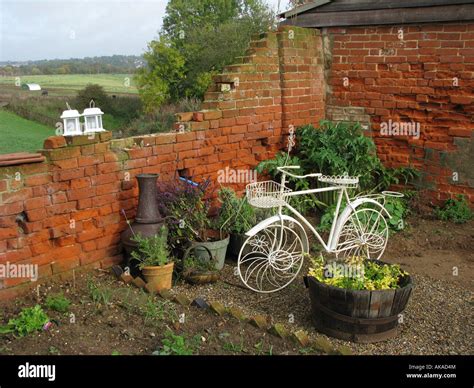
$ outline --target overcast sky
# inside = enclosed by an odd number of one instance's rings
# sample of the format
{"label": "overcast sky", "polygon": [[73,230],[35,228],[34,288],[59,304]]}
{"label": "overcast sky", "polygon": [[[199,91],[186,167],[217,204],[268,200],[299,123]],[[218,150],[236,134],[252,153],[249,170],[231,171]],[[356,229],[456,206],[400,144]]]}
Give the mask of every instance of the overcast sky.
{"label": "overcast sky", "polygon": [[[146,47],[147,42],[154,38],[161,26],[167,0],[0,0],[0,61],[15,61],[94,56],[119,54],[128,55],[140,55]],[[288,8],[288,0],[264,0],[276,10],[279,3],[281,12]]]}

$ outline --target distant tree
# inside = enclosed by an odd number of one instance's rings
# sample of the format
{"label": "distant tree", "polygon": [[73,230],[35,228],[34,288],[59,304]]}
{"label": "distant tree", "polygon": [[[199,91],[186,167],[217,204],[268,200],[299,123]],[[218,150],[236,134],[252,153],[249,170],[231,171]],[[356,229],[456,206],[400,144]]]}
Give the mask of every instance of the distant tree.
{"label": "distant tree", "polygon": [[138,70],[136,77],[136,81],[139,87],[139,92],[143,102],[145,110],[149,112],[169,99],[176,99],[181,95],[180,82],[184,75],[184,70],[185,60],[177,49],[173,47],[166,37],[162,36],[158,39],[149,43],[148,50],[144,55],[147,66]]}
{"label": "distant tree", "polygon": [[104,89],[101,85],[95,84],[89,84],[77,93],[76,100],[76,109],[82,110],[90,106],[90,100],[94,100],[96,106],[100,107],[103,109],[107,109],[109,104],[109,99]]}
{"label": "distant tree", "polygon": [[[168,100],[174,101],[183,97],[202,97],[210,84],[213,74],[222,71],[223,67],[233,62],[235,57],[243,54],[253,34],[268,30],[274,23],[274,14],[262,0],[170,0],[167,6],[162,29],[157,40],[150,42],[144,58],[148,64],[139,73],[137,81],[144,104],[149,111]],[[164,66],[168,59],[176,62],[179,57],[179,68],[171,74],[166,73],[158,67],[163,66],[169,69],[171,64]],[[153,97],[153,93],[158,90],[162,91],[158,97]]]}

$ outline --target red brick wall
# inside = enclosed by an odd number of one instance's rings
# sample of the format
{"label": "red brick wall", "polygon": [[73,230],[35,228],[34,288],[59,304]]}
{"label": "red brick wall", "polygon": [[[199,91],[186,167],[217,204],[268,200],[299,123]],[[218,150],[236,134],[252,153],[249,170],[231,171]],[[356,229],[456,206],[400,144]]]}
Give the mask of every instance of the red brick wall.
{"label": "red brick wall", "polygon": [[[41,278],[69,276],[71,271],[108,266],[121,261],[120,234],[127,225],[120,211],[125,210],[130,218],[134,216],[138,194],[135,176],[140,173],[161,173],[160,180],[169,180],[179,170],[197,180],[209,177],[215,182],[219,171],[226,168],[239,169],[253,168],[259,161],[272,156],[284,146],[284,135],[290,127],[310,122],[316,123],[324,116],[322,55],[320,37],[317,31],[287,28],[275,33],[270,33],[253,42],[246,56],[240,58],[240,63],[226,69],[206,95],[203,111],[179,114],[177,133],[113,140],[110,133],[104,133],[91,140],[84,136],[71,138],[55,137],[47,139],[42,153],[48,160],[44,163],[0,168],[0,264],[38,264]],[[10,298],[32,285],[28,279],[0,278],[0,299]],[[245,182],[235,187],[242,190]]]}
{"label": "red brick wall", "polygon": [[[399,27],[363,27],[342,29],[316,30],[285,27],[276,32],[268,33],[252,42],[246,55],[219,75],[206,95],[202,111],[180,114],[175,133],[115,140],[107,133],[93,139],[56,137],[47,139],[42,153],[47,157],[47,162],[0,168],[0,263],[30,263],[39,265],[40,278],[69,276],[71,271],[108,266],[121,260],[120,234],[126,226],[121,209],[133,218],[137,203],[136,174],[146,172],[161,173],[161,180],[168,180],[178,172],[200,179],[209,177],[215,182],[219,172],[227,167],[234,169],[250,169],[285,146],[285,135],[290,127],[310,123],[316,124],[322,117],[362,121],[370,126],[368,134],[374,136],[381,159],[389,166],[415,165],[423,173],[422,184],[434,200],[442,200],[456,193],[465,193],[474,202],[473,154],[474,24],[404,26],[402,39],[398,37]],[[390,121],[415,121],[421,125],[421,138],[380,135],[381,124]],[[0,299],[11,297],[32,285],[27,279],[0,279]],[[453,173],[457,173],[458,181],[453,181]],[[234,187],[242,190],[244,182]]]}
{"label": "red brick wall", "polygon": [[[380,157],[387,166],[416,166],[422,173],[421,186],[427,189],[428,196],[438,203],[458,193],[466,194],[474,204],[473,146],[474,116],[474,23],[449,23],[443,24],[341,28],[323,29],[328,82],[327,101],[332,113],[335,107],[362,107],[370,118],[372,135],[375,139]],[[391,122],[414,122],[420,124],[421,134],[419,140],[408,136],[381,136],[381,124]]]}

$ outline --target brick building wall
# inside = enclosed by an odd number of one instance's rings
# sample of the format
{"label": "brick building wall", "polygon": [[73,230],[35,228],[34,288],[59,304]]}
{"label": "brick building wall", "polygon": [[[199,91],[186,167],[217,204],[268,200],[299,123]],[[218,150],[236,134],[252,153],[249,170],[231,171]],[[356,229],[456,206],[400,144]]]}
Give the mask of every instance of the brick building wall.
{"label": "brick building wall", "polygon": [[[465,194],[474,204],[474,151],[473,147],[474,119],[474,22],[411,25],[334,28],[322,29],[327,79],[327,114],[328,118],[352,120],[355,115],[367,115],[370,119],[370,130],[367,135],[373,136],[381,159],[389,167],[414,165],[422,174],[419,185],[426,190],[427,197],[437,204],[458,193]],[[395,130],[394,123],[419,125],[420,133],[416,137],[416,128],[410,134],[409,127],[403,127],[408,136],[398,135]],[[354,113],[350,108],[364,109]]]}
{"label": "brick building wall", "polygon": [[[70,276],[71,272],[109,266],[122,260],[120,241],[120,234],[126,226],[122,208],[131,219],[136,211],[138,193],[135,176],[140,173],[160,173],[160,181],[172,180],[177,172],[193,177],[197,180],[210,177],[215,183],[220,171],[227,167],[233,169],[252,169],[261,160],[271,157],[284,146],[284,136],[290,127],[310,122],[316,124],[324,115],[324,97],[321,41],[318,31],[312,30],[282,28],[277,32],[269,33],[252,42],[246,56],[238,59],[238,64],[226,68],[206,95],[202,111],[179,114],[176,133],[112,140],[110,133],[104,133],[89,139],[86,135],[71,138],[55,137],[47,139],[41,152],[48,159],[43,163],[0,167],[0,264],[38,264],[40,279]],[[33,284],[29,279],[3,278],[0,282],[0,299],[10,298],[26,290]],[[241,190],[247,182],[242,182],[234,187]]]}

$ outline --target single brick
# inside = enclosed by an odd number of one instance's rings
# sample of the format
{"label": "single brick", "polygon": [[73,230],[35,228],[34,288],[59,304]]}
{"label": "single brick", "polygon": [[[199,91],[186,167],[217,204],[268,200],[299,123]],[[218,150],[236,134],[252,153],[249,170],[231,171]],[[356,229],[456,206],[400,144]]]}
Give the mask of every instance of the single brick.
{"label": "single brick", "polygon": [[351,349],[347,346],[345,345],[341,345],[336,349],[337,354],[344,355],[352,355],[353,353]]}
{"label": "single brick", "polygon": [[292,339],[298,344],[304,347],[305,347],[309,344],[310,340],[307,332],[302,330],[299,330],[292,333]]}
{"label": "single brick", "polygon": [[316,339],[312,341],[312,346],[316,349],[322,352],[327,354],[331,354],[334,353],[334,348],[330,342],[326,338],[322,337],[317,337]]}
{"label": "single brick", "polygon": [[267,330],[269,326],[269,324],[265,316],[261,315],[257,315],[250,318],[250,324],[258,328]]}
{"label": "single brick", "polygon": [[188,306],[191,304],[191,300],[185,295],[181,293],[174,296],[174,301],[175,301],[179,304],[183,306]]}
{"label": "single brick", "polygon": [[61,148],[67,146],[66,139],[62,136],[52,136],[45,139],[43,146],[44,149],[52,149]]}
{"label": "single brick", "polygon": [[230,315],[240,321],[246,321],[247,319],[247,318],[243,311],[237,307],[231,307],[226,311],[228,311]]}
{"label": "single brick", "polygon": [[137,277],[133,279],[132,283],[138,288],[145,288],[146,284],[144,280],[141,277],[137,276]]}
{"label": "single brick", "polygon": [[214,301],[209,304],[211,310],[215,312],[217,314],[221,316],[225,315],[226,311],[225,307],[219,302]]}
{"label": "single brick", "polygon": [[159,295],[164,299],[169,300],[173,300],[174,298],[172,293],[168,290],[161,290],[160,292],[159,290]]}
{"label": "single brick", "polygon": [[276,322],[269,330],[269,332],[274,335],[281,338],[286,338],[289,336],[289,332],[288,331],[283,324],[277,323]]}

